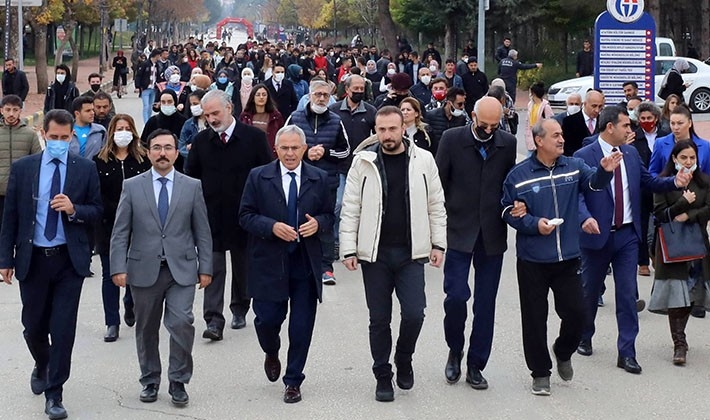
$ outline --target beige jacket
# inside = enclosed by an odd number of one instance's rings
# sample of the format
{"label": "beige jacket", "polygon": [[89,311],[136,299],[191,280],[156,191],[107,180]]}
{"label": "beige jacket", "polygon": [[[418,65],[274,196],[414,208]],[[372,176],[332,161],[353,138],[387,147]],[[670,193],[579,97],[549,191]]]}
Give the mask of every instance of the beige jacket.
{"label": "beige jacket", "polygon": [[[377,260],[381,223],[383,215],[383,184],[377,161],[380,144],[373,144],[372,137],[363,142],[366,146],[355,155],[347,177],[342,203],[339,237],[341,259],[355,255],[361,261],[372,262]],[[433,246],[446,249],[446,213],[444,205],[444,196],[435,160],[430,153],[409,143],[407,146],[409,175],[408,181],[411,233],[412,259],[428,258]]]}

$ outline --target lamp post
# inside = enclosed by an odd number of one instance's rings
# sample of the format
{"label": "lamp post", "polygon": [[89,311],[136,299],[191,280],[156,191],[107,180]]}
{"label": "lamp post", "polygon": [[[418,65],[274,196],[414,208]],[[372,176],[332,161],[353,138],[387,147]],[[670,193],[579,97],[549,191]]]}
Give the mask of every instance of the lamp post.
{"label": "lamp post", "polygon": [[108,7],[107,0],[101,0],[99,5],[100,13],[101,42],[100,52],[99,67],[100,65],[99,72],[102,78],[106,69],[107,40],[108,30],[107,26],[108,16]]}

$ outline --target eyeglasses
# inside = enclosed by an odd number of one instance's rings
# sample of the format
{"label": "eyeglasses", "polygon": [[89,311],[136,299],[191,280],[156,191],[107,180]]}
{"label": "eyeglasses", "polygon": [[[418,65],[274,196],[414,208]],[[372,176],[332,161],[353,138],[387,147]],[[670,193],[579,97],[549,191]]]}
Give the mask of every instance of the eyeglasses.
{"label": "eyeglasses", "polygon": [[164,150],[166,152],[172,152],[176,150],[175,146],[171,145],[167,145],[163,146],[159,145],[152,145],[150,148],[151,151],[156,152],[160,152]]}
{"label": "eyeglasses", "polygon": [[278,149],[283,152],[285,153],[290,152],[296,152],[302,148],[304,146],[278,146]]}
{"label": "eyeglasses", "polygon": [[330,93],[326,92],[314,92],[310,95],[320,98],[328,98],[330,97]]}

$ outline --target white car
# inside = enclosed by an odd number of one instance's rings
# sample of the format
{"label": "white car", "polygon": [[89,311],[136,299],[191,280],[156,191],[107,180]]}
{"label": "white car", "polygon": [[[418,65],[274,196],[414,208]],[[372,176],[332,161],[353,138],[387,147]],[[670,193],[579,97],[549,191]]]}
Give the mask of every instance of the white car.
{"label": "white car", "polygon": [[[694,112],[704,113],[710,111],[710,66],[698,60],[690,58],[683,58],[689,62],[689,70],[683,74],[684,81],[690,84],[684,92],[684,99]],[[568,96],[574,93],[579,93],[583,98],[587,91],[594,87],[594,79],[592,75],[563,81],[553,84],[548,90],[548,100],[554,107],[564,107]],[[658,105],[662,106],[664,102],[657,94],[665,74],[671,67],[678,57],[662,56],[657,56],[655,70],[655,88],[656,92],[655,101]]]}

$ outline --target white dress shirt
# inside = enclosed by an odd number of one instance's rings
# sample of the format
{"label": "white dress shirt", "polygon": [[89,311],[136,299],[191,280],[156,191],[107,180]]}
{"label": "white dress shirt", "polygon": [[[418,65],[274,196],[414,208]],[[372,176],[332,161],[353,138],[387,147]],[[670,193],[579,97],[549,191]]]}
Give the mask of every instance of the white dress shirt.
{"label": "white dress shirt", "polygon": [[281,162],[279,164],[281,172],[282,178],[282,185],[287,204],[288,204],[289,192],[290,192],[291,176],[287,173],[291,172],[295,172],[296,176],[297,193],[300,192],[301,176],[301,172],[302,164],[300,163],[295,169],[291,170],[287,169]]}
{"label": "white dress shirt", "polygon": [[[236,120],[233,116],[232,118],[232,122],[227,128],[224,132],[226,135],[226,142],[229,142],[235,128],[236,124]],[[220,135],[220,140],[221,138],[221,132]]]}
{"label": "white dress shirt", "polygon": [[[632,223],[633,221],[628,177],[625,166],[624,159],[622,159],[620,163],[620,171],[622,175],[623,202],[624,206],[624,216],[622,224]],[[614,147],[601,138],[600,134],[598,141],[601,147],[604,157],[611,155]],[[612,177],[610,184],[613,199],[615,200],[615,177]],[[621,151],[620,147],[617,147],[617,150]]]}
{"label": "white dress shirt", "polygon": [[587,115],[586,114],[583,109],[581,111],[584,118],[585,125],[588,129],[590,120],[591,120],[592,126],[595,130],[596,128],[596,119],[594,118],[592,118]]}
{"label": "white dress shirt", "polygon": [[[162,182],[158,179],[164,177],[156,172],[154,168],[151,168],[152,183],[153,187],[156,206],[158,205],[159,197],[160,192],[162,187]],[[169,180],[165,183],[168,195],[168,204],[170,204],[172,195],[173,184],[174,184],[175,169],[173,168],[169,173],[164,176]]]}
{"label": "white dress shirt", "polygon": [[653,132],[649,133],[642,129],[643,132],[647,140],[647,144],[651,152],[653,152],[658,132],[658,128],[656,128]]}

